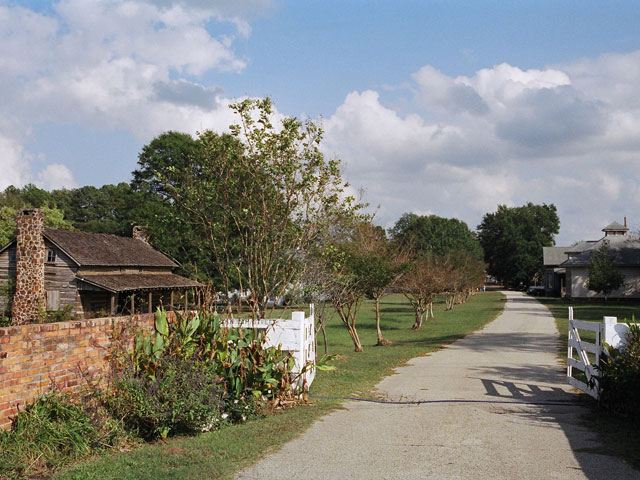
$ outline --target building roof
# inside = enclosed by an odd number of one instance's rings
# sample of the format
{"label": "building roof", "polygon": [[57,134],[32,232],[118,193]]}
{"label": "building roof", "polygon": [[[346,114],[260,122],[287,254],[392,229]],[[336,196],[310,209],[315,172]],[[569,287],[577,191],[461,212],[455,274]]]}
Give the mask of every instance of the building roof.
{"label": "building roof", "polygon": [[634,237],[626,236],[611,236],[592,243],[589,248],[563,262],[561,266],[566,268],[577,267],[587,267],[590,263],[591,255],[596,251],[600,249],[606,241],[609,246],[609,251],[612,257],[614,265],[619,266],[640,266],[640,240]]}
{"label": "building roof", "polygon": [[543,247],[543,263],[545,267],[557,266],[564,262],[567,258],[566,252],[569,247]]}
{"label": "building roof", "polygon": [[629,230],[626,226],[614,221],[610,224],[602,229],[603,232],[626,232]]}
{"label": "building roof", "polygon": [[543,263],[545,267],[551,267],[558,266],[567,260],[570,254],[575,254],[583,251],[594,245],[598,241],[581,241],[573,244],[573,245],[565,247],[543,247]]}
{"label": "building roof", "polygon": [[161,274],[155,273],[141,273],[137,274],[78,274],[76,278],[80,281],[99,287],[111,292],[116,293],[141,290],[157,290],[196,287],[203,286],[199,283],[172,273],[165,273]]}
{"label": "building roof", "polygon": [[139,267],[163,267],[174,268],[178,266],[163,254],[157,251],[144,241],[128,237],[123,237],[109,234],[84,232],[75,230],[59,230],[44,228],[44,237],[66,253],[79,266],[116,266]]}

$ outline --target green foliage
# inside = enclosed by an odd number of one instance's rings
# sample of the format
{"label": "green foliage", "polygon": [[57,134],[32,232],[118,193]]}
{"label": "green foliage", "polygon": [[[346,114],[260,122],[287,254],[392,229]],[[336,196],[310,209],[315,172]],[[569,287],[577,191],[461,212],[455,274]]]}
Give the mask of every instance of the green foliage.
{"label": "green foliage", "polygon": [[[11,239],[15,237],[17,213],[18,215],[18,209],[8,206],[2,206],[0,209],[0,246],[6,245]],[[45,205],[41,207],[44,217],[44,226],[57,229],[73,229],[72,224],[64,218],[64,214],[61,210]],[[31,206],[24,204],[17,208],[25,208]]]}
{"label": "green foliage", "polygon": [[63,394],[53,391],[40,397],[17,415],[10,431],[0,431],[0,477],[19,478],[32,478],[39,477],[40,472],[58,468],[65,463],[87,456],[91,453],[113,444],[119,431],[114,421],[106,421],[90,414],[80,406],[74,404]]}
{"label": "green foliage", "polygon": [[285,397],[291,395],[291,379],[289,373],[293,360],[290,354],[274,347],[264,348],[262,344],[264,332],[252,329],[222,328],[217,313],[192,315],[181,315],[176,312],[176,321],[169,320],[165,309],[158,309],[155,318],[155,333],[145,336],[141,332],[137,335],[131,363],[119,366],[108,403],[115,415],[124,419],[128,427],[147,439],[182,433],[192,433],[219,427],[226,421],[241,421],[256,413],[256,399]]}
{"label": "green foliage", "polygon": [[558,233],[560,224],[555,205],[536,205],[529,203],[523,206],[510,208],[504,205],[499,205],[496,212],[486,214],[478,228],[478,237],[484,251],[486,261],[488,265],[488,273],[509,286],[529,285],[537,274],[541,274],[543,267],[542,247],[554,245],[554,235]]}
{"label": "green foliage", "polygon": [[435,215],[421,216],[411,213],[404,213],[390,231],[393,241],[410,249],[417,255],[433,254],[437,256],[442,256],[453,251],[464,251],[481,261],[483,255],[482,247],[468,227],[466,223],[454,218],[443,218]]}
{"label": "green foliage", "polygon": [[157,139],[144,150],[139,162],[140,168],[134,175],[137,182],[149,191],[157,193],[180,210],[179,218],[203,241],[195,246],[216,264],[216,274],[222,278],[224,290],[230,290],[234,287],[251,290],[250,307],[254,318],[264,317],[268,299],[286,293],[298,280],[302,267],[301,256],[337,215],[354,210],[353,199],[342,195],[344,187],[337,161],[326,161],[319,147],[323,132],[314,122],[301,122],[294,118],[284,118],[278,128],[271,123],[273,111],[270,100],[247,100],[231,106],[240,123],[231,126],[231,135],[204,131],[195,142],[173,131]]}
{"label": "green foliage", "polygon": [[114,380],[110,394],[105,401],[114,416],[122,419],[126,427],[145,439],[165,438],[170,434],[191,434],[218,428],[223,422],[224,397],[225,393],[217,376],[210,371],[207,365],[199,361],[177,357],[165,356],[158,361],[153,375],[140,375],[130,370],[121,374]]}
{"label": "green foliage", "polygon": [[58,309],[50,311],[46,311],[42,308],[39,309],[39,319],[41,323],[49,323],[64,322],[73,320],[74,316],[72,312],[74,306],[72,304],[68,304]]}
{"label": "green foliage", "polygon": [[605,299],[614,291],[624,286],[624,278],[615,265],[613,257],[609,249],[609,245],[603,241],[603,245],[591,255],[588,271],[588,277],[587,287],[591,290],[604,295]]}
{"label": "green foliage", "polygon": [[599,370],[599,400],[600,404],[617,414],[628,417],[635,423],[640,423],[640,412],[638,408],[638,400],[640,396],[640,326],[636,324],[629,324],[629,329],[626,345],[617,350],[609,346],[606,353],[601,357]]}

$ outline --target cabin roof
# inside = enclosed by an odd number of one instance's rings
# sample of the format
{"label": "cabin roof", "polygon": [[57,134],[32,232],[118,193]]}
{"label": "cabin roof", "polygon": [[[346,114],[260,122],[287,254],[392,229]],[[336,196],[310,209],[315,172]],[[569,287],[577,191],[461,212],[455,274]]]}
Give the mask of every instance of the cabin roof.
{"label": "cabin roof", "polygon": [[110,234],[85,232],[74,230],[58,230],[44,227],[43,233],[45,238],[63,251],[79,266],[116,266],[139,267],[162,267],[173,268],[177,267],[176,263],[143,241],[135,238],[117,236]]}

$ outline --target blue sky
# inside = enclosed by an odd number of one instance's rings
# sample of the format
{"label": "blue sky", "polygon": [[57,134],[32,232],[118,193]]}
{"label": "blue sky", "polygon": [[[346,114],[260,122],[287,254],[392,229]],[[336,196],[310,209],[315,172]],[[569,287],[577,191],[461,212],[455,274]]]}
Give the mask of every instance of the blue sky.
{"label": "blue sky", "polygon": [[325,129],[325,154],[342,159],[345,178],[356,188],[365,188],[365,199],[378,208],[377,222],[389,227],[404,211],[461,218],[473,229],[498,204],[555,203],[562,223],[558,243],[598,237],[604,224],[628,216],[632,230],[640,230],[640,173],[640,2],[525,1],[319,1],[299,2],[182,0],[100,0],[0,1],[0,89],[5,97],[0,107],[0,188],[32,182],[48,189],[129,181],[141,147],[163,131],[174,129],[191,133],[207,128],[223,131],[233,119],[226,106],[236,98],[272,96],[280,115],[320,117]]}

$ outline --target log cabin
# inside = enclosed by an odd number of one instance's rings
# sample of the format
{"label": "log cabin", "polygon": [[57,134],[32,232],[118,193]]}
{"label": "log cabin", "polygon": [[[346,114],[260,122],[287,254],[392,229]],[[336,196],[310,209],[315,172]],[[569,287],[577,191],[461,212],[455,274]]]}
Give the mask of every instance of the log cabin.
{"label": "log cabin", "polygon": [[184,302],[188,292],[201,288],[202,284],[173,273],[179,265],[149,245],[148,237],[143,229],[135,228],[133,237],[129,238],[109,234],[91,233],[72,230],[58,230],[44,227],[42,211],[36,209],[26,209],[18,212],[16,238],[0,249],[0,315],[10,315],[12,324],[16,325],[40,321],[44,312],[55,312],[66,308],[75,318],[89,318],[151,312],[161,304],[170,308],[177,302]]}

